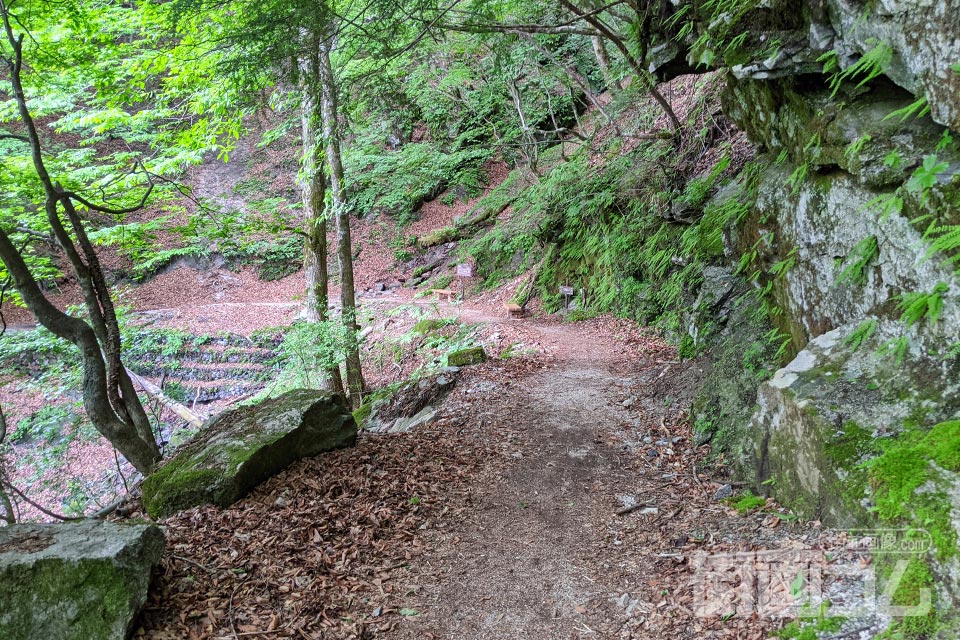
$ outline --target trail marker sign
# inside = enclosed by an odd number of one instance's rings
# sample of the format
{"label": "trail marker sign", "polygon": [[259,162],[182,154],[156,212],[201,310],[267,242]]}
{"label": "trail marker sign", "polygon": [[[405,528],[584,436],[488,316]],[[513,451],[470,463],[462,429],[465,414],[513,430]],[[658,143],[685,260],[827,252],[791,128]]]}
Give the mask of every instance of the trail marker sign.
{"label": "trail marker sign", "polygon": [[457,265],[456,270],[456,276],[462,278],[473,278],[473,265],[469,263],[462,263]]}

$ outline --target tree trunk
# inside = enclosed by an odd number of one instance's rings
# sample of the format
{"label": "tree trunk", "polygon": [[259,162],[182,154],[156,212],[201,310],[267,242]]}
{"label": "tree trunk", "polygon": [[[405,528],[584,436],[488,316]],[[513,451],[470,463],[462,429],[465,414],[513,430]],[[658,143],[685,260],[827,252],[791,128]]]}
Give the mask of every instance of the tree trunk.
{"label": "tree trunk", "polygon": [[330,58],[330,40],[326,39],[320,45],[321,112],[326,150],[326,158],[331,180],[331,204],[337,227],[337,249],[341,283],[341,311],[342,321],[348,332],[348,345],[346,357],[347,386],[351,403],[356,408],[361,404],[364,386],[357,336],[359,332],[357,319],[349,209],[344,194],[344,175],[341,152],[336,80]]}
{"label": "tree trunk", "polygon": [[145,474],[151,472],[160,457],[159,447],[153,438],[145,439],[116,415],[111,406],[107,390],[107,372],[99,342],[92,328],[83,320],[66,315],[47,300],[23,259],[5,232],[0,228],[0,258],[25,304],[41,324],[57,336],[70,341],[80,349],[83,363],[83,400],[85,409],[95,428],[108,440],[140,471]]}
{"label": "tree trunk", "polygon": [[644,68],[645,61],[636,59],[630,52],[625,42],[610,29],[595,13],[587,12],[574,4],[569,0],[560,0],[560,4],[595,28],[600,34],[614,45],[628,63],[639,79],[644,82],[649,93],[660,106],[670,122],[675,141],[681,133],[681,124],[670,104],[657,89],[655,81],[651,73]]}
{"label": "tree trunk", "polygon": [[604,41],[598,36],[591,37],[594,52],[600,68],[603,79],[608,91],[615,96],[622,88],[620,84],[616,79],[613,73],[611,62]]}
{"label": "tree trunk", "polygon": [[[84,369],[83,394],[85,408],[94,426],[141,472],[148,473],[161,456],[147,415],[120,360],[120,339],[119,324],[102,268],[73,202],[75,197],[89,207],[96,206],[64,190],[50,175],[44,162],[41,142],[35,122],[29,110],[21,75],[23,67],[22,46],[24,34],[14,34],[8,3],[0,0],[0,13],[6,38],[12,52],[8,78],[21,122],[24,127],[34,169],[44,192],[44,207],[48,223],[71,265],[81,287],[91,324],[64,314],[47,300],[19,252],[4,231],[0,229],[0,256],[26,305],[41,324],[55,334],[74,343],[81,351]],[[61,221],[60,207],[66,215],[76,239],[76,243]]]}
{"label": "tree trunk", "polygon": [[548,49],[540,44],[532,35],[525,33],[521,33],[521,37],[537,50],[542,55],[546,57],[555,65],[565,72],[570,79],[581,88],[587,100],[597,109],[607,122],[614,125],[618,136],[619,134],[619,128],[613,120],[607,113],[590,86],[588,80],[573,67],[564,63]]}
{"label": "tree trunk", "polygon": [[539,144],[529,124],[522,104],[520,91],[516,81],[512,80],[507,83],[507,88],[517,112],[523,137],[523,142],[520,148],[528,169],[531,174],[531,179],[535,180],[540,178],[538,167],[539,153]]}
{"label": "tree trunk", "polygon": [[[322,121],[322,113],[315,95],[319,87],[319,44],[315,42],[311,44],[310,56],[301,62],[301,70],[305,78],[301,82],[301,113],[303,154],[300,185],[304,222],[304,269],[306,283],[304,317],[308,322],[326,322],[328,318],[329,295],[328,284],[327,222],[324,210],[325,191],[326,187],[322,161],[322,147],[318,135],[317,124]],[[343,394],[344,388],[339,365],[328,369],[325,383],[328,390]]]}
{"label": "tree trunk", "polygon": [[[3,511],[0,516],[8,525],[12,525],[16,524],[16,513],[3,482],[5,475],[2,461],[0,461],[0,505]],[[7,427],[6,418],[0,405],[0,444],[4,443],[7,433]],[[3,331],[0,331],[1,336]]]}

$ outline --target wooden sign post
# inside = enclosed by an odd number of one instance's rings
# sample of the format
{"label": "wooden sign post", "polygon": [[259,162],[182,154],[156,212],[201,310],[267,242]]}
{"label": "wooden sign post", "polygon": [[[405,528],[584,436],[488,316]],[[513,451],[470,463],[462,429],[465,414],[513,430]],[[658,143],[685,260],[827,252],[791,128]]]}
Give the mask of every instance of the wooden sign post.
{"label": "wooden sign post", "polygon": [[461,288],[461,294],[460,299],[463,300],[464,298],[465,287],[464,280],[469,279],[473,277],[473,265],[470,263],[462,263],[457,265],[456,270],[456,275],[460,282]]}
{"label": "wooden sign post", "polygon": [[559,293],[563,296],[565,301],[564,308],[569,309],[570,298],[574,295],[575,291],[573,287],[567,286],[559,286]]}

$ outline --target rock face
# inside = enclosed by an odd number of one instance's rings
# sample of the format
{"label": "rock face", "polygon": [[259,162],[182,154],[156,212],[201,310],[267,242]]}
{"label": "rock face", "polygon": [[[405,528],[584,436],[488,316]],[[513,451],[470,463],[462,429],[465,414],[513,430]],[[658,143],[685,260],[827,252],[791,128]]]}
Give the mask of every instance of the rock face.
{"label": "rock face", "polygon": [[960,415],[960,366],[926,356],[917,350],[901,359],[892,353],[882,353],[883,343],[903,332],[893,321],[881,322],[871,339],[855,347],[845,339],[854,328],[846,325],[815,338],[785,367],[759,387],[758,408],[752,420],[759,483],[774,478],[774,484],[798,512],[811,519],[820,519],[837,526],[866,525],[872,497],[864,480],[863,464],[879,452],[878,441],[895,437],[910,428],[941,423]]}
{"label": "rock face", "polygon": [[145,601],[152,572],[160,560],[164,547],[164,535],[157,526],[149,524],[118,524],[91,520],[82,522],[50,525],[24,524],[0,528],[0,637],[7,640],[123,640],[131,633],[136,615]]}
{"label": "rock face", "polygon": [[[689,312],[688,341],[711,348],[713,368],[694,408],[698,436],[729,453],[739,471],[800,515],[839,527],[886,527],[930,532],[933,551],[913,561],[913,586],[936,587],[939,599],[929,619],[904,622],[907,637],[937,637],[936,632],[960,628],[960,363],[960,280],[957,252],[945,239],[960,228],[960,0],[765,0],[717,17],[706,28],[712,49],[697,48],[690,37],[687,62],[731,64],[722,110],[759,146],[757,162],[742,176],[738,200],[748,212],[725,228],[723,269],[704,269],[700,295]],[[789,362],[772,375],[758,369],[754,380],[746,375],[751,360],[762,365],[771,341],[765,327],[744,322],[750,316],[729,301],[745,300],[744,279],[764,308],[762,315],[789,339],[783,343]],[[738,35],[751,40],[744,47],[729,46]]]}
{"label": "rock face", "polygon": [[165,517],[176,511],[207,503],[225,507],[244,496],[257,485],[299,459],[354,444],[357,433],[357,425],[343,398],[331,393],[309,390],[295,390],[255,406],[237,408],[210,419],[199,436],[143,482],[143,504],[153,518]]}
{"label": "rock face", "polygon": [[844,55],[850,65],[861,55],[881,44],[889,48],[890,56],[885,72],[892,80],[915,95],[925,97],[929,103],[934,120],[955,130],[960,130],[960,77],[953,68],[960,60],[960,4],[957,0],[880,0],[868,8],[867,3],[855,0],[827,0],[829,22],[837,36],[835,45]]}
{"label": "rock face", "polygon": [[955,69],[960,56],[960,2],[956,0],[882,0],[872,3],[855,0],[767,0],[743,15],[739,27],[755,35],[764,34],[764,41],[774,38],[781,44],[766,58],[749,60],[733,67],[732,71],[738,78],[750,77],[763,80],[816,73],[822,70],[822,55],[834,55],[840,69],[848,69],[870,52],[879,53],[884,75],[908,92],[927,101],[934,121],[955,130],[960,129],[960,78]]}
{"label": "rock face", "polygon": [[884,218],[867,205],[876,195],[860,186],[852,175],[837,171],[809,177],[794,190],[787,181],[796,167],[788,163],[767,171],[760,182],[757,213],[769,220],[769,240],[764,250],[768,261],[791,260],[794,266],[774,283],[778,303],[790,320],[790,332],[799,346],[819,335],[847,323],[860,321],[868,316],[898,317],[897,296],[910,292],[932,290],[939,282],[946,284],[943,312],[938,322],[929,327],[930,338],[960,336],[960,289],[944,256],[927,256],[928,246],[919,230],[903,215],[890,215]]}
{"label": "rock face", "polygon": [[880,321],[873,336],[856,347],[844,338],[854,329],[846,325],[815,338],[795,359],[759,388],[757,411],[751,425],[757,483],[771,483],[777,496],[803,518],[822,520],[826,525],[844,528],[872,528],[916,529],[933,543],[929,554],[922,556],[931,577],[927,585],[936,591],[935,610],[941,625],[957,624],[956,602],[960,601],[960,560],[955,542],[960,538],[960,423],[954,422],[960,414],[960,363],[930,357],[919,347],[901,357],[881,351],[884,343],[901,335],[904,330],[893,321]]}

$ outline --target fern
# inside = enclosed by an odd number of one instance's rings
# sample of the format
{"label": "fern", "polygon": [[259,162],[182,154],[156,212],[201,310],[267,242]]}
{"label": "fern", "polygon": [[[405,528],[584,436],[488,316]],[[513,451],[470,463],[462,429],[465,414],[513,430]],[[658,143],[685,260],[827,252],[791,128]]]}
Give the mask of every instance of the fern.
{"label": "fern", "polygon": [[901,337],[891,340],[884,344],[877,352],[881,355],[893,355],[897,366],[901,364],[906,354],[910,344],[908,336],[901,336]]}
{"label": "fern", "polygon": [[943,305],[943,296],[948,290],[947,284],[939,281],[931,292],[908,292],[900,295],[898,306],[902,313],[901,318],[909,327],[922,322],[934,323],[939,319],[942,313]]}
{"label": "fern", "polygon": [[930,113],[930,108],[926,97],[922,97],[914,102],[902,108],[891,112],[884,117],[883,121],[895,118],[899,118],[901,123],[912,117],[916,118],[920,118]]}
{"label": "fern", "polygon": [[853,81],[859,77],[860,79],[856,87],[861,88],[882,74],[889,65],[893,55],[893,48],[888,42],[882,42],[876,44],[872,49],[863,54],[858,61],[846,69],[834,72],[830,80],[831,98],[835,96],[844,82]]}
{"label": "fern", "polygon": [[855,351],[859,349],[861,345],[868,341],[874,334],[878,325],[878,320],[872,318],[863,321],[849,334],[844,338],[844,344],[848,345]]}
{"label": "fern", "polygon": [[788,179],[788,183],[791,187],[794,195],[798,193],[807,176],[810,167],[808,163],[805,162],[797,166],[797,167]]}
{"label": "fern", "polygon": [[849,283],[858,285],[862,285],[866,284],[867,278],[867,268],[872,261],[879,255],[879,246],[876,236],[870,236],[858,243],[854,249],[852,254],[846,262],[846,265],[837,278],[837,283]]}
{"label": "fern", "polygon": [[845,156],[849,161],[860,155],[867,143],[873,139],[870,134],[866,134],[859,137],[848,145],[844,153]]}
{"label": "fern", "polygon": [[927,253],[926,257],[929,258],[935,253],[939,252],[947,254],[947,262],[954,264],[960,261],[960,225],[946,225],[933,228],[931,235],[934,236]]}
{"label": "fern", "polygon": [[770,266],[770,274],[775,278],[782,278],[795,266],[796,262],[797,248],[793,247],[786,257]]}
{"label": "fern", "polygon": [[960,342],[958,342],[953,344],[950,348],[944,355],[943,360],[951,360],[960,357]]}
{"label": "fern", "polygon": [[879,220],[883,223],[890,215],[894,214],[898,215],[902,214],[904,203],[903,198],[895,193],[891,193],[875,197],[863,206],[864,210],[875,209],[879,214]]}
{"label": "fern", "polygon": [[764,340],[769,344],[777,347],[774,358],[779,359],[783,358],[787,352],[792,338],[778,329],[774,328],[766,333],[764,336]]}

